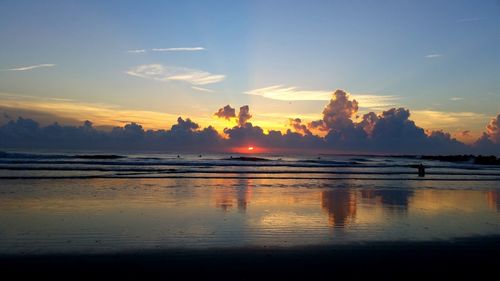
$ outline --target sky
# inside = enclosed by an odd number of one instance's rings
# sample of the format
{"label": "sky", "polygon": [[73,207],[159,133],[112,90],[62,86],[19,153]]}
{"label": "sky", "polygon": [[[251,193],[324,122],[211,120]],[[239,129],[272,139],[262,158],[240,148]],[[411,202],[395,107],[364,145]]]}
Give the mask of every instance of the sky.
{"label": "sky", "polygon": [[[94,127],[106,130],[134,122],[146,129],[168,129],[178,123],[177,117],[190,118],[202,128],[212,125],[219,133],[238,125],[238,118],[221,118],[213,114],[228,104],[238,113],[241,106],[248,105],[252,124],[263,129],[264,134],[274,129],[284,133],[293,126],[291,119],[300,118],[303,125],[324,118],[324,110],[336,89],[341,89],[358,102],[356,113],[349,117],[356,123],[362,122],[361,115],[371,112],[379,114],[392,108],[410,109],[410,119],[427,131],[442,130],[461,141],[471,145],[480,137],[500,111],[500,1],[196,1],[18,1],[0,0],[0,124],[5,124],[19,117],[30,118],[45,126],[56,121],[61,124],[77,126],[90,119]],[[325,129],[312,132],[323,137],[329,132]]]}

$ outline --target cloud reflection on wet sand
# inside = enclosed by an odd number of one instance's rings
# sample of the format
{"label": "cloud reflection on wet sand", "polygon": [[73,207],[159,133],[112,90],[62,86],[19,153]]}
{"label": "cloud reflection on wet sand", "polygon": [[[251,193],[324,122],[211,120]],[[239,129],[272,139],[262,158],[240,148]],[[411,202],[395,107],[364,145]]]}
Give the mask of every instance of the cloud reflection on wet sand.
{"label": "cloud reflection on wet sand", "polygon": [[194,248],[258,246],[287,246],[316,245],[370,241],[447,239],[477,235],[499,234],[499,193],[495,190],[459,190],[400,187],[376,187],[347,181],[340,184],[320,182],[269,180],[241,179],[233,180],[207,179],[100,179],[96,180],[48,180],[22,181],[6,180],[2,186],[0,201],[0,223],[5,226],[0,234],[0,252],[7,253],[32,252],[69,252],[76,251],[105,252],[140,249],[183,247]]}

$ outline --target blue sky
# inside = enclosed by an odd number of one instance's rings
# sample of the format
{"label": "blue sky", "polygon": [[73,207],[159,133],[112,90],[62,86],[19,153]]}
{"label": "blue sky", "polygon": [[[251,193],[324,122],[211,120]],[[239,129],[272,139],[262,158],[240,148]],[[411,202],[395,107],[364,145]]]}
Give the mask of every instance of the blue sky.
{"label": "blue sky", "polygon": [[[136,111],[167,114],[164,127],[175,122],[175,115],[189,116],[203,124],[223,122],[212,117],[213,112],[228,103],[235,107],[249,104],[256,124],[273,128],[285,127],[288,118],[294,116],[311,120],[320,115],[328,97],[322,94],[340,88],[359,98],[361,111],[380,111],[395,106],[410,108],[418,125],[426,127],[442,128],[454,133],[469,129],[479,134],[489,120],[500,112],[500,7],[499,1],[4,1],[0,2],[0,94],[0,105],[24,107],[45,103],[39,110],[49,110],[47,103],[71,102],[73,112],[82,106],[81,115],[87,113],[83,106],[126,112]],[[58,115],[79,120],[84,116],[56,109]],[[24,70],[15,69],[42,64],[54,65]],[[152,65],[161,66],[160,73],[151,76]],[[147,126],[158,126],[152,118],[143,122]],[[134,121],[140,122],[141,114],[137,114]],[[102,119],[103,126],[112,121]],[[158,52],[152,49],[171,49]],[[276,88],[281,91],[277,100]]]}

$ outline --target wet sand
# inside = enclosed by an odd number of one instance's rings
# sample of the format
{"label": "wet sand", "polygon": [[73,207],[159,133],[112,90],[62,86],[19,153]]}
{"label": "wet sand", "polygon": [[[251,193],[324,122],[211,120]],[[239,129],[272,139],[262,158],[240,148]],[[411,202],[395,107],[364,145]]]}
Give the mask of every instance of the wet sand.
{"label": "wet sand", "polygon": [[63,279],[106,277],[125,279],[152,276],[164,279],[195,277],[214,279],[262,279],[266,277],[316,279],[357,278],[376,279],[441,278],[446,279],[467,277],[472,280],[494,279],[500,254],[500,192],[495,182],[381,181],[358,180],[328,181],[251,179],[239,180],[214,179],[93,179],[46,180],[3,180],[0,191],[0,272],[7,276],[13,274],[18,279],[27,276],[36,278],[49,277]]}
{"label": "wet sand", "polygon": [[235,248],[192,250],[185,249],[153,250],[107,254],[25,255],[0,255],[0,269],[3,274],[15,274],[18,278],[27,276],[61,278],[89,277],[138,278],[157,276],[166,279],[195,277],[223,279],[259,279],[267,277],[300,277],[315,278],[322,277],[332,279],[339,277],[346,278],[406,279],[412,277],[431,279],[439,277],[444,278],[470,278],[474,280],[495,279],[500,251],[500,236],[489,236],[440,241],[404,242],[377,242],[343,245],[276,248]]}

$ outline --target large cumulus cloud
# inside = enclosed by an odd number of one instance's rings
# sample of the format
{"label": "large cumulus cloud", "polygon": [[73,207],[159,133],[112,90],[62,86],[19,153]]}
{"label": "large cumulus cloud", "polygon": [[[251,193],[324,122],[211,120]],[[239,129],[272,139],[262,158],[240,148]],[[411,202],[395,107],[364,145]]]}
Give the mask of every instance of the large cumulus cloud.
{"label": "large cumulus cloud", "polygon": [[347,128],[352,127],[353,123],[351,119],[358,111],[358,102],[355,100],[349,100],[348,95],[345,91],[341,90],[336,90],[333,94],[332,98],[327,106],[323,109],[323,116],[322,120],[312,121],[309,127],[322,130],[335,130],[340,131]]}
{"label": "large cumulus cloud", "polygon": [[[323,111],[323,118],[309,123],[308,127],[313,130],[318,129],[327,132],[325,139],[327,149],[336,152],[361,153],[407,153],[414,154],[437,153],[467,153],[471,151],[469,147],[453,138],[447,133],[439,131],[426,132],[423,128],[418,127],[410,118],[410,110],[403,108],[392,108],[379,114],[372,112],[364,114],[359,122],[354,122],[353,119],[358,119],[358,101],[350,99],[349,95],[344,90],[337,90],[332,94],[332,98]],[[291,127],[299,133],[303,130],[297,122],[292,122]]]}

